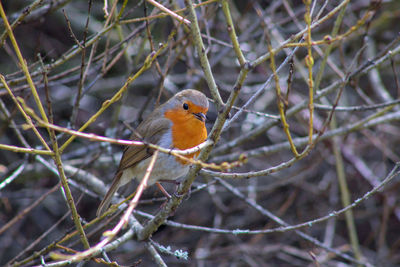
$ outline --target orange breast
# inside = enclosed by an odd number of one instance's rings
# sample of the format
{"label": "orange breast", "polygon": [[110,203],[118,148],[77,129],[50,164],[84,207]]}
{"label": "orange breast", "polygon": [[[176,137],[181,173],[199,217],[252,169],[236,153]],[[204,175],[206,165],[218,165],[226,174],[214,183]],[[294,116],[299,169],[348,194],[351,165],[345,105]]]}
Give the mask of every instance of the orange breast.
{"label": "orange breast", "polygon": [[[207,139],[207,131],[205,125],[205,123],[197,119],[191,114],[183,110],[176,109],[165,112],[165,117],[172,121],[172,137],[173,147],[183,150],[199,145]],[[198,152],[186,156],[192,158],[200,153]],[[176,159],[183,164],[189,164],[185,161],[180,159]]]}

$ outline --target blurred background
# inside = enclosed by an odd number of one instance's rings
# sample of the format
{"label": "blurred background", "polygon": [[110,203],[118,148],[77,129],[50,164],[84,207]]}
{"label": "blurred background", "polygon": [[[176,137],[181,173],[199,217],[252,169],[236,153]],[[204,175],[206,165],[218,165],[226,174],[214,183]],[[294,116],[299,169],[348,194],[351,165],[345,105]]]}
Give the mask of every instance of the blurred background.
{"label": "blurred background", "polygon": [[[220,96],[225,102],[234,89],[242,69],[250,68],[225,127],[207,162],[236,162],[242,154],[247,156],[248,162],[225,172],[241,174],[242,179],[214,178],[222,175],[201,171],[192,187],[192,192],[152,237],[152,242],[137,241],[134,237],[126,240],[105,255],[78,264],[89,266],[107,264],[107,258],[116,266],[157,266],[148,244],[154,246],[167,266],[357,266],[400,266],[400,234],[399,177],[391,175],[399,161],[399,120],[400,2],[395,0],[311,1],[308,7],[304,1],[227,1],[240,48],[248,64],[241,66],[232,44],[223,1],[193,1],[206,52]],[[45,110],[57,126],[77,130],[92,118],[142,67],[147,56],[165,46],[150,68],[130,83],[120,99],[103,111],[83,132],[127,140],[135,127],[158,105],[182,89],[193,88],[203,92],[210,98],[207,128],[211,130],[219,112],[211,95],[190,28],[163,12],[150,1],[34,0],[0,1]],[[65,241],[66,236],[76,231],[65,196],[60,188],[58,171],[51,156],[39,152],[27,153],[20,148],[45,149],[44,145],[28,125],[3,82],[0,86],[0,145],[0,169],[0,265],[27,266],[56,262],[51,253],[71,254],[84,249],[77,234]],[[118,165],[124,147],[77,137],[63,149],[61,159],[82,224],[91,224],[85,231],[92,247],[100,241],[102,233],[116,224],[122,213],[92,224],[98,204]],[[19,97],[39,115],[36,101],[2,19],[0,23],[0,73],[15,97]],[[146,190],[134,216],[143,225],[162,208],[165,200],[158,189],[151,187]],[[292,140],[300,154],[306,148],[308,152],[298,159],[294,156],[279,115],[278,102],[282,103]],[[186,0],[156,1],[187,19]],[[308,147],[310,110],[309,95],[314,98],[313,133],[317,141]],[[278,98],[268,45],[274,49],[276,77],[282,93]],[[372,189],[371,195],[348,212],[332,213],[350,205]],[[305,13],[311,16],[311,39],[315,42],[309,52],[307,45],[307,26]],[[298,230],[272,231],[264,230],[310,222]],[[37,130],[49,147],[53,148],[48,131],[41,126]],[[57,141],[60,147],[70,138],[70,134],[57,131]],[[306,59],[311,51],[313,57],[312,88],[309,81],[310,74]],[[137,183],[133,182],[120,192],[127,196],[135,190]],[[166,190],[172,194],[177,186],[165,184]],[[329,217],[316,224],[312,221],[325,216]]]}

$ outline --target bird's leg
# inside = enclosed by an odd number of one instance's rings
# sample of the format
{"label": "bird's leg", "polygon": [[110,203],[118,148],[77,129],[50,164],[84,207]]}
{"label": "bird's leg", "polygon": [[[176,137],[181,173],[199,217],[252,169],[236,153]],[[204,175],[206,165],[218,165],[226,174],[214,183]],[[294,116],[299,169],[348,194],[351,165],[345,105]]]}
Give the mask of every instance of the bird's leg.
{"label": "bird's leg", "polygon": [[183,196],[177,193],[178,188],[181,183],[180,181],[176,180],[159,180],[161,181],[175,184],[176,187],[175,188],[174,195],[177,197],[181,197]]}
{"label": "bird's leg", "polygon": [[[183,195],[177,193],[178,187],[181,183],[180,181],[176,180],[164,180],[162,179],[158,181],[166,182],[171,183],[172,183],[176,185],[175,189],[174,194],[176,197],[182,197]],[[170,196],[161,185],[157,182],[157,185],[163,193],[164,191]],[[190,187],[185,199],[188,199],[190,197],[191,191],[191,187]],[[164,195],[166,195],[165,192]],[[161,186],[161,189],[160,187]]]}
{"label": "bird's leg", "polygon": [[161,204],[161,206],[159,208],[160,210],[163,209],[171,198],[171,196],[164,188],[159,182],[157,182],[155,183],[160,190],[166,197],[167,198],[165,202]]}
{"label": "bird's leg", "polygon": [[159,182],[157,182],[155,183],[160,190],[164,195],[164,197],[165,195],[168,201],[171,197],[171,196],[164,188]]}

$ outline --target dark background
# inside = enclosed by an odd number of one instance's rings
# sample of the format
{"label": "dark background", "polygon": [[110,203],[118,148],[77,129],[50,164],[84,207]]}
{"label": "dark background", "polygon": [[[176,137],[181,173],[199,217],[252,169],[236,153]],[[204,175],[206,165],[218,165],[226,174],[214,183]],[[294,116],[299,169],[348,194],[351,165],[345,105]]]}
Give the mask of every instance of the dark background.
{"label": "dark background", "polygon": [[[155,64],[132,83],[119,101],[108,108],[85,132],[123,139],[130,136],[128,125],[135,127],[158,103],[158,95],[161,103],[183,88],[196,88],[211,97],[189,29],[167,16],[150,20],[127,23],[123,21],[161,12],[145,1],[129,1],[121,17],[122,23],[103,33],[95,44],[87,45],[83,57],[81,51],[72,57],[66,57],[77,48],[76,40],[85,43],[101,32],[106,22],[102,1],[91,1],[80,1],[44,1],[34,10],[27,9],[31,1],[1,1],[11,24],[25,11],[29,14],[13,29],[19,47],[28,65],[41,100],[47,112],[46,89],[50,96],[54,124],[77,130],[109,99],[121,88],[127,79],[141,68],[146,57],[151,51],[150,39],[155,49],[167,42],[172,31],[177,31],[167,48],[157,59],[162,75]],[[344,194],[337,177],[338,169],[344,169],[351,203],[361,197],[384,179],[399,160],[399,108],[397,104],[385,110],[372,105],[390,102],[399,98],[400,2],[395,0],[382,2],[357,0],[348,5],[338,34],[343,34],[355,25],[358,30],[334,43],[317,92],[351,75],[344,85],[338,106],[349,108],[335,112],[336,127],[342,132],[321,139],[306,157],[272,175],[242,179],[225,179],[249,200],[253,201],[288,223],[293,225],[319,218],[344,207],[341,199]],[[0,174],[2,183],[17,171],[21,171],[7,186],[0,188],[0,264],[20,262],[75,230],[73,222],[67,204],[59,188],[38,203],[33,203],[59,183],[59,178],[34,154],[25,154],[2,149],[0,153]],[[266,234],[218,234],[163,225],[151,238],[163,246],[188,252],[188,261],[161,252],[162,259],[170,266],[350,266],[355,264],[334,253],[329,252],[291,231]],[[248,155],[248,163],[229,171],[238,173],[262,170],[293,159],[281,122],[267,115],[279,115],[273,80],[247,109],[221,136],[208,162],[236,161],[241,152]],[[229,1],[231,14],[242,50],[247,60],[253,61],[268,52],[267,40],[275,47],[307,27],[304,21],[305,6],[303,1]],[[395,266],[400,264],[400,228],[399,181],[398,177],[353,209],[353,222],[363,260],[375,266]],[[242,229],[254,230],[275,228],[280,225],[256,210],[210,177],[199,174],[192,188],[210,183],[199,191],[194,190],[169,219],[184,224],[231,230]],[[234,86],[240,70],[226,26],[226,20],[219,3],[213,2],[196,9],[207,54],[222,99],[226,101]],[[76,137],[62,154],[63,164],[83,170],[108,184],[116,170],[122,147]],[[43,149],[33,131],[22,128],[26,122],[1,83],[0,144],[25,147],[16,133],[20,132],[31,147]],[[301,46],[295,53],[292,68],[287,63],[278,74],[284,96],[289,86],[288,109],[308,99],[306,48]],[[345,214],[300,230],[326,245],[352,257],[356,257],[350,239]],[[0,47],[0,71],[15,95],[20,97],[39,114],[9,38]],[[82,182],[78,174],[68,169],[66,173],[78,211],[85,223],[93,220],[100,200],[98,191]],[[107,254],[111,260],[123,266],[151,266],[155,264],[144,243],[132,239]],[[252,67],[234,106],[241,108],[263,85],[272,73],[269,60]],[[308,110],[306,105],[288,118],[291,135],[295,140],[308,134]],[[148,188],[137,210],[152,214],[157,212],[164,201],[157,188]],[[112,227],[120,219],[118,214],[113,220],[100,222],[86,231],[91,245],[98,244],[102,232]],[[312,40],[317,41],[330,34],[338,15],[336,14],[312,29]],[[317,1],[312,18],[323,17],[343,1]],[[314,80],[321,66],[326,44],[313,46]],[[329,116],[329,110],[316,109],[314,115],[314,133],[320,132]],[[250,137],[228,150],[220,150],[223,145],[249,133]],[[278,67],[292,51],[293,47],[277,52],[275,59]],[[84,250],[76,236],[61,245],[76,250]],[[46,263],[51,263],[50,252],[72,253],[58,247],[40,253]],[[207,127],[211,130],[218,112],[211,101]],[[338,88],[316,103],[334,105]],[[184,7],[183,1],[158,1],[173,10]],[[278,122],[264,131],[252,132],[256,127],[274,121]],[[371,17],[360,27],[356,22],[371,11]],[[61,146],[70,135],[58,133],[58,141]],[[22,265],[39,265],[40,258],[36,257]],[[46,129],[38,128],[45,140],[51,145]],[[134,182],[126,190],[126,194],[133,192],[138,183]],[[144,225],[148,219],[136,214],[137,219]],[[82,90],[79,106],[76,101],[79,86]],[[0,34],[5,34],[5,26],[0,20]],[[82,80],[82,61],[85,65],[86,77]],[[176,186],[166,184],[167,191],[173,192]],[[42,156],[43,160],[53,164],[52,157]],[[305,144],[296,143],[300,153]],[[97,264],[91,260],[83,264],[91,266]],[[329,123],[325,133],[335,128]],[[375,114],[370,125],[367,117]],[[294,72],[287,84],[290,69]],[[334,148],[338,149],[339,157],[335,157]],[[359,121],[361,126],[349,129]],[[261,19],[255,10],[263,12]],[[49,84],[43,83],[46,74]],[[122,4],[117,5],[118,13]],[[10,222],[5,231],[1,231]]]}

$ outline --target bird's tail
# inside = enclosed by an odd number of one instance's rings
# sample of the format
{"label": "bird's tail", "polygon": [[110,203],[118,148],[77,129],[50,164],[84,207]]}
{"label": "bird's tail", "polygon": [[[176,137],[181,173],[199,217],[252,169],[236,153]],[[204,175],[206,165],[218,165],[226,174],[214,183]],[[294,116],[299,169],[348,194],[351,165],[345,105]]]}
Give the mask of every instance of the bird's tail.
{"label": "bird's tail", "polygon": [[121,180],[122,172],[118,172],[115,176],[111,185],[108,191],[103,199],[100,204],[97,210],[96,214],[98,217],[102,215],[108,208],[114,195],[121,185]]}

